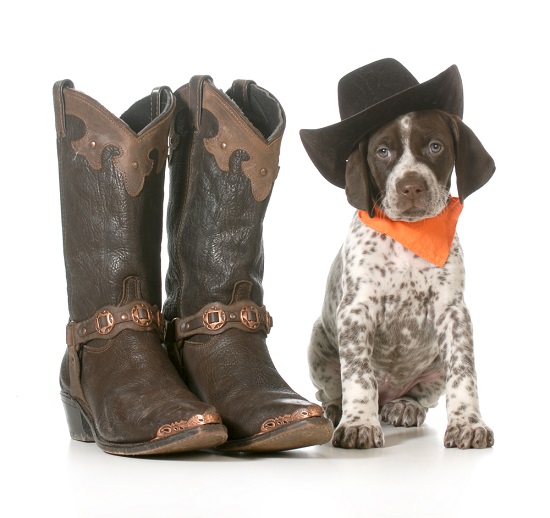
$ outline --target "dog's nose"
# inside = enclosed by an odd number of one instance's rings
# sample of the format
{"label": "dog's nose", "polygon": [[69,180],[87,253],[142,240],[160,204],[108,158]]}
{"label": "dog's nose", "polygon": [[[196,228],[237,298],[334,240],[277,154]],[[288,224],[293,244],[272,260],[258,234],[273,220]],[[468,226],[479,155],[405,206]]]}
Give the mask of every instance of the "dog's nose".
{"label": "dog's nose", "polygon": [[397,189],[400,194],[407,198],[413,199],[419,196],[425,191],[427,187],[426,183],[423,179],[416,176],[406,175],[397,183]]}

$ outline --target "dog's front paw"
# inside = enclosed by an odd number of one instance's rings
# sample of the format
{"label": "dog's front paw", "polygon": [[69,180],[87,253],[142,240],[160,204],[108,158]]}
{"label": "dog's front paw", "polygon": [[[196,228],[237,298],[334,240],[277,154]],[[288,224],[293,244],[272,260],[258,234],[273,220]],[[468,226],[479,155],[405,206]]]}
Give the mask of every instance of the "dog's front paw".
{"label": "dog's front paw", "polygon": [[407,427],[418,427],[422,425],[426,416],[426,409],[420,405],[417,401],[410,399],[404,398],[389,402],[384,405],[380,414],[381,420],[394,426],[398,427],[402,426]]}
{"label": "dog's front paw", "polygon": [[450,448],[456,447],[460,449],[466,449],[473,448],[478,449],[489,448],[494,445],[494,435],[492,430],[483,423],[474,425],[458,423],[452,423],[447,426],[444,438],[444,443],[445,447]]}
{"label": "dog's front paw", "polygon": [[379,448],[384,446],[384,438],[382,429],[380,425],[348,425],[342,424],[335,430],[332,441],[333,446],[348,449],[358,449]]}

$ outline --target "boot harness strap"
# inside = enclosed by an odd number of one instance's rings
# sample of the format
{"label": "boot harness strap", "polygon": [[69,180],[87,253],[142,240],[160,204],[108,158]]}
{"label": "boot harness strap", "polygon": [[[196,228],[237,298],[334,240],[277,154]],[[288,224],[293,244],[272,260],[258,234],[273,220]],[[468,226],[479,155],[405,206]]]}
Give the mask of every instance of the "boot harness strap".
{"label": "boot harness strap", "polygon": [[273,320],[265,306],[259,306],[251,301],[247,300],[228,305],[217,303],[208,304],[195,314],[185,318],[176,318],[168,324],[168,340],[177,342],[181,340],[197,334],[216,335],[224,332],[228,329],[234,328],[249,332],[263,331],[268,335],[273,324]]}
{"label": "boot harness strap", "polygon": [[135,331],[156,331],[163,341],[165,326],[164,319],[158,307],[141,300],[137,300],[121,306],[106,306],[97,311],[93,317],[81,322],[70,322],[66,327],[67,344],[70,348],[94,339],[111,339],[124,330],[129,329]]}

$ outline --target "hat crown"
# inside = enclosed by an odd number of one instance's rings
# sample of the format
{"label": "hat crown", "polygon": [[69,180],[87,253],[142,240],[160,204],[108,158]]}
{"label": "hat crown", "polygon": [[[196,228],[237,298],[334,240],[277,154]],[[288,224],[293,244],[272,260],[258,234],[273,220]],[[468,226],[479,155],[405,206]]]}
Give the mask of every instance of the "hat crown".
{"label": "hat crown", "polygon": [[342,120],[350,117],[390,97],[419,84],[416,78],[400,63],[396,59],[386,58],[369,64],[355,70],[342,77],[338,84],[338,97],[340,116]]}
{"label": "hat crown", "polygon": [[338,82],[338,98],[341,120],[337,123],[318,129],[302,129],[300,133],[305,149],[318,169],[325,178],[335,185],[342,188],[347,185],[346,168],[348,159],[360,141],[377,128],[401,115],[414,111],[438,109],[461,118],[463,111],[463,94],[461,76],[455,64],[451,66],[436,76],[420,84],[413,75],[395,59],[386,58],[367,65],[347,74]]}

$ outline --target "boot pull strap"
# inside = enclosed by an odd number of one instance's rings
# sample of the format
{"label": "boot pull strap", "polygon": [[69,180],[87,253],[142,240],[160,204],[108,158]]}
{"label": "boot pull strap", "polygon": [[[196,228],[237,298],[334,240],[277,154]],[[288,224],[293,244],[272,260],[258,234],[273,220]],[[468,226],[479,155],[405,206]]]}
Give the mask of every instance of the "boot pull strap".
{"label": "boot pull strap", "polygon": [[[153,120],[160,116],[166,106],[171,104],[168,102],[166,102],[166,95],[169,100],[172,95],[172,91],[169,87],[165,86],[153,88],[151,95],[151,120]],[[165,100],[163,103],[163,99]]]}
{"label": "boot pull strap", "polygon": [[54,106],[56,131],[59,139],[63,138],[65,135],[65,103],[63,93],[64,88],[74,88],[73,82],[68,79],[56,81],[53,87]]}
{"label": "boot pull strap", "polygon": [[257,84],[251,80],[247,80],[239,79],[234,81],[230,89],[227,93],[243,111],[248,112],[250,111],[250,86]]}
{"label": "boot pull strap", "polygon": [[189,85],[189,106],[191,117],[191,123],[194,131],[199,131],[201,121],[202,107],[203,87],[205,82],[212,83],[213,79],[207,75],[196,75],[191,78]]}

